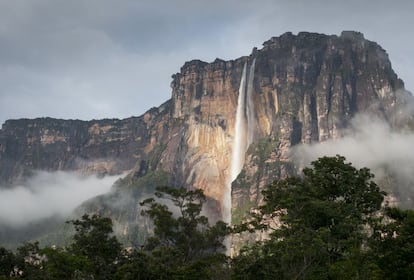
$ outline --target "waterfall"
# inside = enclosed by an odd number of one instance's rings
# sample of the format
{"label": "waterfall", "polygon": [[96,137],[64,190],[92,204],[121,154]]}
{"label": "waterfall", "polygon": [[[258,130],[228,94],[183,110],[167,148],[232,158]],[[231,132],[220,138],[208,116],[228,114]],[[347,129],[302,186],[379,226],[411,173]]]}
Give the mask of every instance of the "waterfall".
{"label": "waterfall", "polygon": [[[254,106],[252,93],[253,91],[253,84],[255,65],[255,58],[250,67],[247,78],[247,61],[244,65],[240,83],[234,131],[234,139],[232,147],[232,154],[229,177],[223,197],[223,221],[231,225],[231,210],[232,206],[231,197],[231,183],[237,178],[243,167],[246,152],[248,147],[253,141],[255,121],[254,114]],[[225,242],[225,244],[229,254],[231,243],[230,237]]]}
{"label": "waterfall", "polygon": [[223,208],[222,213],[223,221],[229,224],[231,223],[231,185],[232,181],[236,178],[242,167],[241,161],[242,163],[241,155],[240,151],[244,145],[245,139],[245,130],[246,124],[245,120],[244,103],[245,105],[246,79],[247,63],[245,63],[242,74],[239,89],[239,93],[237,106],[235,127],[234,134],[234,139],[232,147],[232,157],[230,167],[230,175],[228,179],[226,184],[226,188],[223,195]]}
{"label": "waterfall", "polygon": [[249,145],[252,143],[254,134],[254,106],[252,93],[253,89],[253,84],[255,64],[255,58],[250,67],[246,86],[247,66],[246,62],[244,66],[239,90],[238,103],[236,114],[236,119],[232,155],[230,179],[230,183],[236,179],[240,172],[243,166],[246,151]]}
{"label": "waterfall", "polygon": [[243,67],[243,72],[239,89],[238,104],[236,114],[236,119],[234,133],[234,139],[232,151],[231,171],[230,180],[232,181],[236,179],[242,168],[245,150],[246,142],[246,125],[247,127],[246,118],[246,105],[245,107],[246,99],[246,75],[247,63]]}
{"label": "waterfall", "polygon": [[256,124],[254,114],[253,90],[253,83],[255,67],[255,63],[256,59],[253,59],[253,61],[250,67],[249,75],[247,84],[246,103],[247,128],[247,142],[245,147],[245,151],[253,141],[254,134],[254,130],[256,126]]}

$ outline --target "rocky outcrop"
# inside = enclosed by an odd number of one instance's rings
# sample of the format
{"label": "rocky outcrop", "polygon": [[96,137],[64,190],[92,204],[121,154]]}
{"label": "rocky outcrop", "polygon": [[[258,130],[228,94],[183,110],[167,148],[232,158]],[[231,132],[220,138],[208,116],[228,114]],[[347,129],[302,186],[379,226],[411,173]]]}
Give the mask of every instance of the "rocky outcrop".
{"label": "rocky outcrop", "polygon": [[205,189],[208,195],[219,200],[229,172],[229,162],[234,134],[235,118],[238,91],[244,64],[256,60],[253,84],[253,99],[256,122],[254,142],[248,151],[244,168],[238,179],[233,185],[233,203],[235,212],[244,201],[258,205],[260,198],[260,191],[265,185],[273,180],[290,173],[293,168],[290,163],[289,148],[299,143],[311,143],[339,137],[350,119],[358,112],[371,112],[384,119],[388,118],[397,101],[396,91],[403,88],[403,83],[392,70],[387,54],[378,44],[366,40],[360,32],[344,32],[339,36],[328,36],[320,34],[302,32],[297,35],[288,33],[265,42],[261,50],[254,49],[250,56],[227,62],[219,60],[209,64],[199,61],[193,61],[185,64],[180,73],[175,75],[172,85],[173,91],[173,117],[182,119],[188,127],[184,141],[188,149],[183,168],[192,168],[184,178],[195,187]]}
{"label": "rocky outcrop", "polygon": [[157,108],[152,109],[142,116],[120,120],[116,119],[109,119],[88,121],[72,120],[63,120],[48,118],[9,120],[3,125],[0,131],[0,185],[13,185],[27,178],[35,170],[45,170],[49,171],[64,170],[77,170],[83,173],[91,173],[103,175],[108,174],[118,174],[133,169],[135,165],[143,159],[147,159],[151,151],[155,148],[157,140],[165,132],[157,126],[169,118],[170,101]]}
{"label": "rocky outcrop", "polygon": [[[233,222],[241,220],[251,207],[261,204],[260,191],[273,180],[294,173],[294,167],[290,160],[289,148],[299,143],[310,143],[340,137],[349,120],[358,112],[371,112],[387,121],[399,101],[395,91],[405,88],[403,83],[393,71],[387,54],[377,43],[366,40],[361,33],[348,31],[338,36],[304,32],[294,35],[289,32],[265,42],[262,49],[254,49],[250,55],[230,61],[216,59],[212,64],[196,60],[185,63],[180,72],[173,75],[171,100],[141,116],[122,120],[78,121],[69,121],[46,119],[7,121],[0,132],[0,179],[10,184],[34,169],[53,170],[76,170],[106,174],[119,173],[131,169],[130,173],[115,189],[112,198],[128,190],[134,193],[132,201],[123,211],[131,213],[127,219],[124,214],[115,215],[120,223],[137,222],[135,217],[140,214],[135,203],[144,192],[136,190],[151,185],[152,180],[173,185],[203,189],[209,198],[211,209],[216,209],[215,215],[219,217],[224,192],[229,178],[238,95],[244,64],[249,66],[255,61],[253,77],[251,82],[254,113],[253,141],[247,151],[243,169],[232,185]],[[99,203],[90,203],[87,208],[92,211],[112,207],[101,198]],[[129,225],[124,225],[122,232],[128,234]],[[112,215],[116,212],[113,208],[107,212]]]}

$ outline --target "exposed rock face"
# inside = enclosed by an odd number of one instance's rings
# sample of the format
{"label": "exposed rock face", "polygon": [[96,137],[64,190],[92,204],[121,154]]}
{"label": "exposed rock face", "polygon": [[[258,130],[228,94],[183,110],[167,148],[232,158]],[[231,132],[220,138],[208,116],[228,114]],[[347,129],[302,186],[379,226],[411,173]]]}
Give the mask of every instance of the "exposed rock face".
{"label": "exposed rock face", "polygon": [[[115,189],[119,192],[143,186],[146,178],[163,177],[169,184],[203,189],[214,207],[221,206],[224,191],[229,174],[239,87],[244,64],[256,60],[252,88],[255,124],[253,144],[249,147],[242,172],[233,183],[232,200],[234,221],[240,220],[251,207],[261,203],[260,192],[267,183],[293,172],[289,151],[290,147],[299,143],[310,143],[340,137],[349,120],[358,112],[371,112],[386,120],[398,102],[395,92],[405,86],[393,71],[386,52],[376,43],[364,39],[362,34],[355,32],[343,32],[340,37],[306,32],[295,35],[288,33],[265,42],[262,50],[254,49],[251,55],[231,61],[216,60],[210,64],[196,60],[185,63],[180,72],[172,76],[172,99],[157,109],[153,109],[140,117],[121,120],[106,120],[85,122],[44,119],[7,121],[0,132],[0,180],[10,184],[33,169],[56,170],[78,170],[101,173],[117,173],[132,169],[130,175]],[[139,215],[136,208],[128,209],[133,215]],[[109,206],[104,203],[98,205],[105,207]]]}
{"label": "exposed rock face", "polygon": [[168,102],[156,109],[152,109],[140,117],[134,117],[122,120],[112,119],[86,121],[53,119],[49,118],[9,120],[5,123],[0,131],[0,185],[12,185],[29,176],[32,170],[79,170],[84,173],[111,174],[118,174],[131,169],[143,158],[147,158],[149,153],[154,147],[158,133],[163,133],[162,129],[159,129],[158,124],[162,123],[168,110]]}
{"label": "exposed rock face", "polygon": [[288,33],[265,42],[262,50],[254,50],[250,56],[227,62],[217,60],[210,64],[197,61],[186,63],[179,74],[175,75],[173,83],[173,118],[182,118],[188,126],[185,142],[188,150],[183,168],[192,168],[191,176],[185,176],[193,186],[205,189],[208,195],[218,200],[228,172],[234,129],[238,90],[244,63],[256,59],[256,64],[253,83],[253,99],[257,122],[254,143],[249,150],[244,169],[240,177],[233,185],[233,205],[236,210],[245,200],[257,205],[260,199],[260,192],[264,185],[281,176],[288,174],[292,168],[289,164],[289,147],[299,143],[309,143],[339,137],[350,119],[358,112],[372,112],[385,120],[396,103],[396,90],[404,87],[393,71],[386,52],[376,43],[365,40],[362,34],[354,32],[343,32],[340,37],[309,33],[300,33],[296,36]]}

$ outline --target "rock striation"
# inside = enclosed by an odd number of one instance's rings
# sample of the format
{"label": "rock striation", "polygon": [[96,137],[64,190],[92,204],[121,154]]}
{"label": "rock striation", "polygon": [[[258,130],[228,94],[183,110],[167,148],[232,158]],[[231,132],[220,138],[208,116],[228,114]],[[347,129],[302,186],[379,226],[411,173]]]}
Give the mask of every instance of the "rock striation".
{"label": "rock striation", "polygon": [[94,120],[90,121],[53,119],[49,118],[7,120],[0,131],[0,186],[12,186],[26,179],[35,170],[42,170],[51,171],[62,170],[79,171],[86,174],[118,174],[130,170],[143,158],[147,158],[149,151],[153,149],[156,141],[157,133],[163,131],[157,125],[163,122],[170,103],[169,101],[157,108],[153,108],[140,117],[133,117],[121,120],[115,119]]}
{"label": "rock striation", "polygon": [[290,159],[290,147],[300,143],[321,142],[331,138],[341,137],[351,118],[359,112],[370,112],[389,122],[400,100],[396,92],[403,92],[404,98],[411,95],[404,91],[404,85],[392,69],[387,53],[376,43],[365,39],[361,33],[345,30],[340,36],[303,32],[296,35],[289,32],[266,41],[261,49],[254,48],[251,55],[228,61],[217,59],[211,63],[195,60],[185,63],[179,72],[172,77],[172,98],[158,108],[153,108],[143,115],[122,120],[113,119],[90,121],[44,119],[26,120],[8,120],[0,130],[0,183],[10,185],[25,179],[35,169],[50,170],[77,170],[90,173],[111,174],[129,171],[129,175],[119,182],[111,195],[111,199],[128,191],[133,192],[133,200],[114,211],[108,196],[87,204],[86,209],[93,211],[105,211],[118,221],[123,235],[131,234],[131,224],[140,221],[137,202],[156,182],[185,187],[202,189],[209,198],[209,206],[217,219],[222,215],[223,198],[230,171],[240,84],[244,66],[255,63],[250,84],[254,123],[252,142],[246,153],[241,173],[232,183],[232,221],[237,222],[244,218],[249,209],[262,203],[260,193],[264,186],[276,179],[295,172]]}

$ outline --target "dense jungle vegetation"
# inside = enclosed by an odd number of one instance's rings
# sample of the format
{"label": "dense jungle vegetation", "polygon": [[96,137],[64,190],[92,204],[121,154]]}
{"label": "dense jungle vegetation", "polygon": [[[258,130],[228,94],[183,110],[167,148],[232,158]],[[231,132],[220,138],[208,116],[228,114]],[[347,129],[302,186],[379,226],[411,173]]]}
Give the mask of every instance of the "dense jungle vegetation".
{"label": "dense jungle vegetation", "polygon": [[[166,187],[159,188],[154,197],[141,202],[143,213],[153,221],[153,234],[142,247],[125,249],[113,234],[112,221],[108,218],[95,215],[84,215],[81,219],[68,221],[76,230],[70,245],[65,247],[48,247],[40,248],[38,243],[26,243],[13,252],[0,247],[0,279],[22,278],[27,279],[411,279],[414,274],[414,211],[390,207],[384,202],[385,194],[373,180],[373,175],[368,168],[356,169],[341,156],[320,158],[303,170],[303,176],[276,181],[263,192],[264,204],[254,212],[248,222],[230,227],[221,221],[211,226],[207,217],[200,214],[206,198],[200,190],[175,189]],[[240,253],[232,258],[226,256],[225,240],[233,232],[266,230],[271,232],[269,240],[257,242],[252,246],[243,248]],[[273,228],[269,220],[277,221],[278,226]]]}

